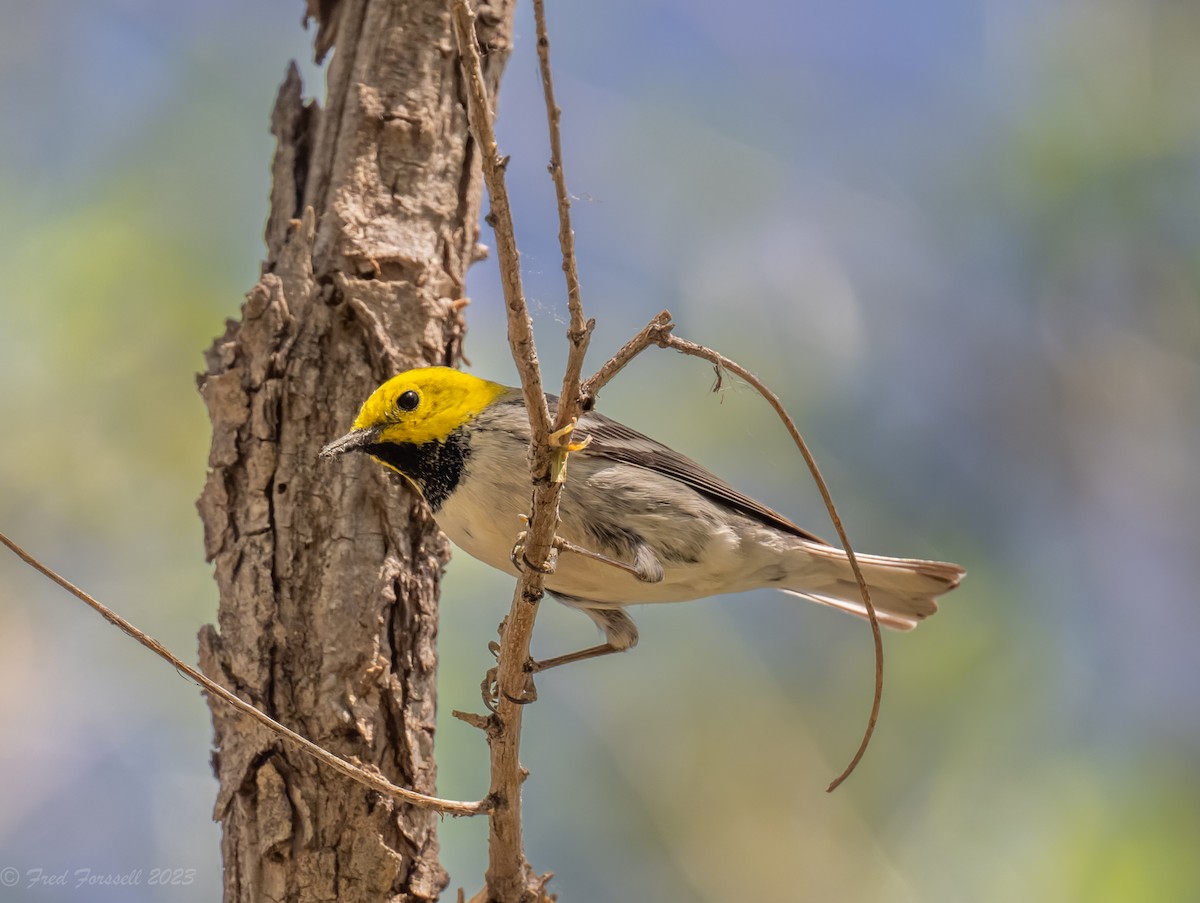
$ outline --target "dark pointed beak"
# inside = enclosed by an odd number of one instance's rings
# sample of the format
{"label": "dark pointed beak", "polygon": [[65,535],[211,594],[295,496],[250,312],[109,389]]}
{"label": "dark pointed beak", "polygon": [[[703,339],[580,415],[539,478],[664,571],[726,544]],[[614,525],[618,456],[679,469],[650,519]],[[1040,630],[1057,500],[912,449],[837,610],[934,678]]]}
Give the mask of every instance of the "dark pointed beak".
{"label": "dark pointed beak", "polygon": [[375,442],[379,434],[379,428],[366,428],[353,430],[345,435],[326,444],[320,451],[320,457],[329,459],[354,450],[359,450]]}

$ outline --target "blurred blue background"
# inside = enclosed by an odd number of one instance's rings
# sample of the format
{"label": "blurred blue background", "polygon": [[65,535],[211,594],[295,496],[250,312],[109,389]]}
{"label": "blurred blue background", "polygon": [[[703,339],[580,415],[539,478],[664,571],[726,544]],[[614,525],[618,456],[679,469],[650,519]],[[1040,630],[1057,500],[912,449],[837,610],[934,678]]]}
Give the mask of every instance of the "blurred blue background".
{"label": "blurred blue background", "polygon": [[[637,612],[643,642],[633,653],[543,676],[525,739],[529,857],[565,900],[1179,901],[1200,899],[1200,605],[1200,364],[1200,6],[1166,0],[852,0],[848,2],[616,2],[549,6],[586,305],[597,319],[594,365],[665,306],[686,335],[755,368],[784,398],[814,447],[859,550],[957,560],[971,572],[934,621],[887,642],[888,684],[876,740],[859,771],[833,796],[822,791],[853,751],[870,703],[872,644],[863,623],[770,592]],[[48,0],[4,4],[0,42],[1,528],[187,658],[217,605],[193,504],[203,482],[209,426],[194,384],[202,352],[257,278],[272,148],[267,117],[289,58],[301,61],[308,94],[324,96],[294,0]],[[2,900],[208,901],[220,895],[207,710],[196,689],[9,556],[0,574],[0,867],[18,869]],[[654,350],[604,393],[602,409],[671,443],[819,533],[832,534],[800,461],[766,407],[741,386],[713,395],[706,365]],[[527,283],[548,381],[560,375],[565,314],[530,11],[524,8],[499,107]],[[487,787],[483,736],[449,717],[451,708],[479,709],[478,686],[512,583],[457,555],[447,575],[442,622],[440,792],[477,799]],[[467,351],[476,373],[511,382],[493,262],[472,271]],[[486,855],[482,822],[444,821],[442,839],[453,888],[478,889]],[[186,887],[73,888],[77,868],[102,876],[156,868],[195,869]],[[545,605],[534,649],[550,654],[593,641],[585,618]],[[68,888],[28,885],[66,871]]]}

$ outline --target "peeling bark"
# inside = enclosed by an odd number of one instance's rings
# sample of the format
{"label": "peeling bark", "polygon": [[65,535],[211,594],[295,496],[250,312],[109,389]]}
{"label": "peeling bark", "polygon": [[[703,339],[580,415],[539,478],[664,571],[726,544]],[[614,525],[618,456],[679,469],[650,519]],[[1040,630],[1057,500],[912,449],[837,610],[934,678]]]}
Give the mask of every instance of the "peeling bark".
{"label": "peeling bark", "polygon": [[[198,505],[220,593],[219,625],[201,630],[200,661],[205,673],[312,740],[418,791],[435,792],[434,731],[437,595],[448,548],[419,499],[365,458],[323,467],[316,455],[323,442],[345,430],[364,398],[382,380],[411,365],[458,363],[465,324],[459,314],[466,268],[475,254],[481,196],[476,149],[468,136],[453,36],[443,0],[309,0],[309,15],[318,19],[317,56],[335,44],[324,109],[303,101],[297,69],[289,68],[271,120],[277,144],[262,279],[248,294],[240,316],[210,348],[200,386],[213,426],[208,478]],[[214,704],[214,767],[221,783],[214,814],[224,827],[225,901],[435,900],[448,879],[437,860],[436,815],[382,798],[320,767],[219,704]],[[510,45],[512,2],[501,0],[479,22],[493,96]]]}

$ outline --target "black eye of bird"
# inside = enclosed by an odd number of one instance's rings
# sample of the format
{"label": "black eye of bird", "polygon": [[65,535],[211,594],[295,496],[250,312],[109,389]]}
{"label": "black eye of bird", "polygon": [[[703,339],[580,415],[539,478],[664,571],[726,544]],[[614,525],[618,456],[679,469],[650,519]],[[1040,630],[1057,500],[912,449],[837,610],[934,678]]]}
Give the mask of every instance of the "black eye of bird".
{"label": "black eye of bird", "polygon": [[402,411],[412,411],[416,409],[420,400],[418,393],[413,390],[407,390],[397,397],[396,404],[397,408]]}

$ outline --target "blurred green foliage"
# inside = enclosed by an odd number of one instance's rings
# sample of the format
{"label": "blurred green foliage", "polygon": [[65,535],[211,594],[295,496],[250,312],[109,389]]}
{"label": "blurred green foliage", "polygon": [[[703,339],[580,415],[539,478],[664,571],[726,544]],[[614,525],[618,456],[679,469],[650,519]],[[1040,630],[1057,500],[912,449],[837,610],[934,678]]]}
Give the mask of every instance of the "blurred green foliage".
{"label": "blurred green foliage", "polygon": [[[596,360],[667,306],[684,334],[742,360],[770,381],[802,422],[861,550],[958,559],[971,573],[935,620],[908,636],[888,636],[888,687],[875,743],[856,776],[831,797],[822,790],[854,748],[870,698],[870,637],[861,624],[769,593],[638,611],[643,643],[634,653],[544,676],[525,740],[530,857],[567,900],[1200,900],[1200,720],[1198,716],[1200,365],[1200,7],[1167,0],[1058,0],[720,4],[668,1],[550,7],[586,304],[598,320]],[[0,312],[0,526],[35,552],[185,655],[216,607],[193,505],[203,480],[209,429],[193,383],[205,349],[257,278],[271,148],[267,113],[289,57],[309,58],[299,3],[55,1],[8,5],[0,38],[0,269],[5,275]],[[196,691],[11,559],[0,579],[0,864],[22,875],[5,900],[72,900],[81,893],[27,886],[31,870],[196,868],[196,881],[171,899],[214,900],[220,889],[206,708]],[[711,370],[654,351],[604,394],[603,409],[662,438],[822,533],[830,533],[797,458],[763,406],[737,386],[710,397]],[[499,109],[527,276],[548,379],[561,371],[564,313],[540,104],[525,9]],[[471,708],[510,584],[459,555],[448,572],[442,620],[442,709]],[[511,381],[494,273],[486,262],[472,273],[468,352],[478,373]],[[483,738],[446,715],[439,740],[442,794],[474,799],[487,788]],[[483,868],[483,823],[445,821],[442,846],[455,883],[475,891]],[[586,620],[548,604],[534,648],[554,653],[591,639]],[[163,900],[145,887],[87,891],[91,900]],[[320,96],[320,73],[306,65],[306,90]]]}

